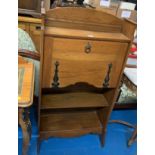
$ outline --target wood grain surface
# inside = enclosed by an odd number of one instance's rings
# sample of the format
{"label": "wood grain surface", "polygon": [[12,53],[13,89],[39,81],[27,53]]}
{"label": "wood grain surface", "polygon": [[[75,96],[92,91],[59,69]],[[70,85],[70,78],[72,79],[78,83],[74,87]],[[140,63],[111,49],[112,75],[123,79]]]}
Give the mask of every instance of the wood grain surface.
{"label": "wood grain surface", "polygon": [[55,113],[49,115],[45,115],[47,114],[41,116],[41,123],[40,134],[41,134],[45,135],[42,133],[47,132],[51,136],[69,137],[75,135],[73,136],[77,136],[88,133],[101,133],[102,129],[100,122],[97,115],[96,111],[89,111],[85,112],[71,112],[65,113],[67,112],[55,114]]}
{"label": "wood grain surface", "polygon": [[[28,107],[32,105],[33,98],[34,84],[34,65],[31,63],[27,63],[23,64],[18,64],[18,68],[21,69],[21,68],[24,69],[23,79],[21,83],[17,83],[21,85],[20,88],[21,86],[21,92],[18,96],[18,107]],[[19,76],[18,78],[20,78]]]}
{"label": "wood grain surface", "polygon": [[18,22],[24,22],[29,23],[42,24],[42,19],[40,18],[35,18],[23,16],[18,16]]}
{"label": "wood grain surface", "polygon": [[71,108],[82,108],[80,107],[86,108],[91,107],[89,108],[96,107],[103,107],[108,106],[108,103],[105,98],[103,94],[92,93],[82,92],[81,93],[77,92],[78,93],[69,93],[59,94],[43,95],[42,98],[42,102],[41,109],[54,109]]}
{"label": "wood grain surface", "polygon": [[49,36],[51,35],[53,37],[57,37],[72,38],[70,37],[77,39],[85,39],[98,40],[117,41],[124,42],[128,42],[131,40],[121,33],[112,33],[111,31],[111,33],[92,31],[81,30],[65,28],[50,27],[46,27],[45,32],[46,35]]}
{"label": "wood grain surface", "polygon": [[[45,42],[44,56],[43,77],[43,86],[44,88],[51,87],[52,79],[53,81],[55,67],[54,64],[57,60],[59,63],[58,73],[59,79],[60,87],[63,87],[71,84],[75,84],[77,82],[86,82],[93,85],[97,87],[103,87],[104,78],[106,77],[107,72],[108,68],[108,64],[112,63],[112,69],[110,75],[109,87],[113,88],[116,86],[118,77],[121,70],[121,67],[123,63],[124,57],[126,53],[124,52],[127,48],[128,44],[126,43],[115,42],[99,41],[87,40],[67,39],[59,38],[45,37]],[[85,46],[89,43],[91,46],[91,52],[86,54],[85,50]]]}

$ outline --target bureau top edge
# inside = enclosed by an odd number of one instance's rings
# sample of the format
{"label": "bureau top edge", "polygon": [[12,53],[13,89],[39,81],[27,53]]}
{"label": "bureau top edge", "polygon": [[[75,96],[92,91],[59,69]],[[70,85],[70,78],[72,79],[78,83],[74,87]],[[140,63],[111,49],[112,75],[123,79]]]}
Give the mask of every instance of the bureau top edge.
{"label": "bureau top edge", "polygon": [[45,36],[58,37],[63,38],[80,39],[97,40],[106,41],[104,40],[111,41],[128,42],[132,41],[126,36],[122,33],[118,33],[114,32],[115,33],[109,32],[103,32],[91,31],[75,29],[62,28],[54,27],[45,27],[45,31],[44,34]]}

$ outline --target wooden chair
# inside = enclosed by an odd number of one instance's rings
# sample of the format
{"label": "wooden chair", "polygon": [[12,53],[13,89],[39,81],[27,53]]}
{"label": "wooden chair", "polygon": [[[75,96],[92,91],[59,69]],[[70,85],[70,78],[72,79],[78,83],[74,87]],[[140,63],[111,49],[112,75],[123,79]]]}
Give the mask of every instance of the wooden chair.
{"label": "wooden chair", "polygon": [[[31,136],[31,122],[29,116],[29,106],[21,107],[20,107],[18,103],[18,120],[19,124],[21,127],[23,135],[23,147],[22,154],[25,155],[27,154],[28,147]],[[31,62],[28,62],[28,60],[24,59],[24,57],[39,61],[40,59],[40,55],[38,53],[26,50],[19,50],[18,53],[18,65],[31,63],[32,64]],[[36,96],[35,98],[37,98]]]}
{"label": "wooden chair", "polygon": [[[137,67],[136,65],[132,65],[128,64],[127,66],[126,64],[126,67],[124,71],[124,73],[122,77],[122,83],[124,83],[129,89],[135,93],[137,93],[137,85],[136,78],[137,80]],[[135,142],[137,138],[137,126],[135,126],[127,122],[120,120],[112,120],[108,122],[111,123],[117,123],[122,124],[131,128],[134,128],[134,131],[131,137],[128,141],[128,146],[130,146],[134,143],[132,142]],[[134,77],[135,75],[136,77]]]}
{"label": "wooden chair", "polygon": [[[25,49],[19,49],[18,51],[18,55],[24,57],[29,58],[35,60],[40,61],[40,54],[37,52],[30,51]],[[21,58],[20,57],[20,59],[21,59]]]}
{"label": "wooden chair", "polygon": [[[40,53],[36,51],[31,51],[24,49],[19,49],[18,51],[18,55],[24,57],[22,58],[26,58],[27,61],[32,61],[30,62],[34,63],[35,67],[35,73],[36,71],[35,76],[36,77],[37,76],[39,76],[40,69],[40,65],[38,65],[34,62],[40,62]],[[36,91],[36,90],[35,91],[36,93],[34,95],[34,101],[35,103],[38,102],[38,92],[39,90]],[[36,81],[37,79],[35,78],[35,85],[39,85],[39,79],[38,77],[38,82]],[[39,88],[34,87],[36,88],[34,89],[39,89]]]}

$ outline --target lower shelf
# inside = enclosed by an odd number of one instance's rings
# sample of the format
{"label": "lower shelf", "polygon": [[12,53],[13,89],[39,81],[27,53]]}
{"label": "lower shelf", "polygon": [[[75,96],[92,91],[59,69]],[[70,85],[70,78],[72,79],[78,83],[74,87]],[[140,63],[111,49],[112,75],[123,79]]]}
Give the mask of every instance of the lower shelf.
{"label": "lower shelf", "polygon": [[43,138],[47,138],[53,136],[64,137],[68,137],[77,136],[89,133],[98,133],[98,134],[102,133],[102,127],[96,111],[84,111],[80,112],[66,112],[47,114],[41,115],[40,133],[40,137]]}

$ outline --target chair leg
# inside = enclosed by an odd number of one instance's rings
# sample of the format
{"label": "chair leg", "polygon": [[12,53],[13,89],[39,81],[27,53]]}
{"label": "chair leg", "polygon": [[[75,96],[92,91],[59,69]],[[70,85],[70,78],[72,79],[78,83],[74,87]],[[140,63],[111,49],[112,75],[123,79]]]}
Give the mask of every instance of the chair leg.
{"label": "chair leg", "polygon": [[[23,142],[22,155],[27,155],[28,148],[31,136],[31,124],[27,113],[25,115],[25,113],[24,109],[19,109],[18,112],[19,110],[18,114],[19,118],[19,124],[21,127],[23,135]],[[24,118],[25,117],[27,118]]]}
{"label": "chair leg", "polygon": [[137,134],[137,125],[136,127],[129,123],[121,120],[110,120],[109,123],[117,123],[127,126],[131,128],[134,128],[134,131],[131,137],[128,141],[128,146],[131,146],[132,145],[135,140],[136,142]]}
{"label": "chair leg", "polygon": [[37,147],[37,155],[41,154],[40,153],[40,148],[41,140],[42,139],[38,138]]}
{"label": "chair leg", "polygon": [[128,146],[130,146],[136,141],[137,137],[137,127],[136,127],[131,137],[128,142]]}

